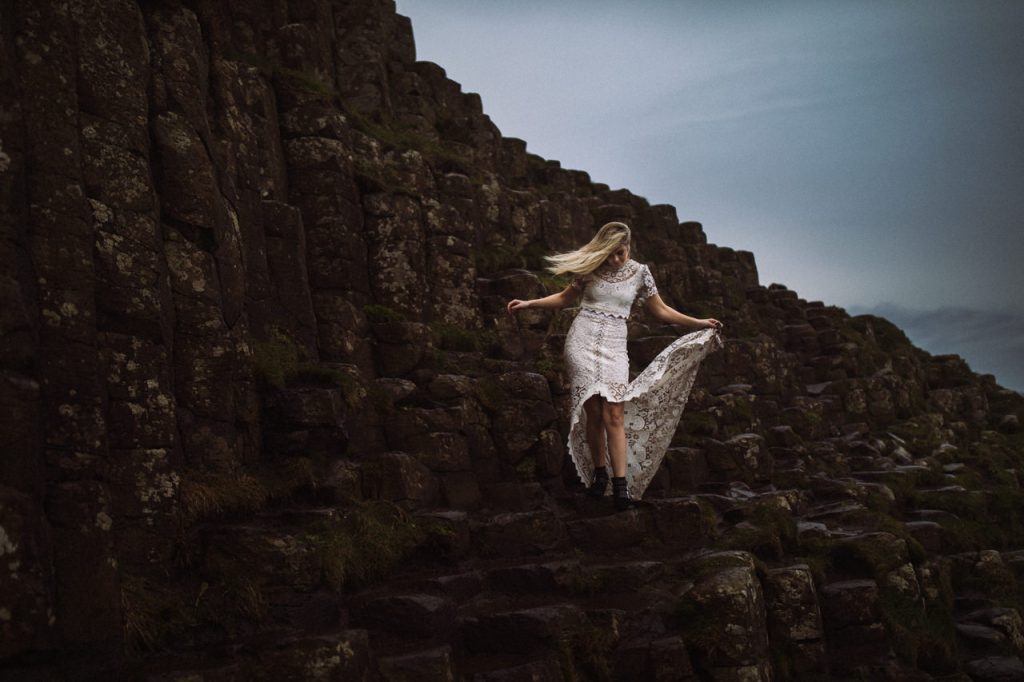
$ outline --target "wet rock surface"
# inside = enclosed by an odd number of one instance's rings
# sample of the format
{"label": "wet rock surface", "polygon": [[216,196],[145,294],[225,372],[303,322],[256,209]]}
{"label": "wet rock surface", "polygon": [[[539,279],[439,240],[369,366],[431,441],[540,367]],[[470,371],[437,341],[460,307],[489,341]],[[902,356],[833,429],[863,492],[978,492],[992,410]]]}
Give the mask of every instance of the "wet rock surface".
{"label": "wet rock surface", "polygon": [[[411,23],[387,0],[255,3],[102,2],[0,4],[0,428],[0,680],[563,680],[1024,679],[1024,512],[1021,505],[1024,399],[954,357],[917,350],[889,321],[804,299],[782,284],[760,284],[753,254],[710,243],[701,224],[526,151],[525,141],[502,137],[476,94],[465,92],[436,65],[416,60]],[[691,315],[725,321],[725,348],[704,363],[664,464],[638,508],[623,513],[585,495],[565,452],[567,389],[561,354],[572,311],[504,312],[507,299],[542,296],[566,285],[544,273],[542,255],[584,243],[607,220],[627,220],[635,230],[635,258],[650,265],[666,301]],[[638,309],[631,322],[630,352],[637,370],[683,330],[657,326]]]}

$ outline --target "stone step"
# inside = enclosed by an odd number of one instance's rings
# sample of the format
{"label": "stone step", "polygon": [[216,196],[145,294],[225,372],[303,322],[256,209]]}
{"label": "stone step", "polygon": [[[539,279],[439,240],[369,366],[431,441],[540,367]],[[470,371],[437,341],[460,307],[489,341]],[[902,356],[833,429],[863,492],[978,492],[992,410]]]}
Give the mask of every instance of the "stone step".
{"label": "stone step", "polygon": [[519,571],[529,574],[533,568],[534,578],[546,568],[557,572],[559,565],[571,567],[571,562],[553,562],[550,566],[538,565],[493,569],[490,582],[495,582],[494,589],[485,588],[458,605],[450,597],[424,593],[385,593],[379,588],[372,593],[354,596],[348,604],[352,624],[367,629],[375,655],[385,657],[405,655],[415,651],[447,645],[471,655],[513,653],[523,655],[540,653],[563,636],[576,637],[590,632],[589,619],[612,608],[623,612],[643,612],[666,599],[662,592],[647,587],[664,574],[666,568],[659,562],[630,562],[584,566],[547,589],[535,592],[528,589],[529,583],[509,584],[509,579]]}
{"label": "stone step", "polygon": [[941,554],[944,548],[945,542],[945,533],[942,525],[933,521],[907,521],[904,525],[911,534],[914,539],[928,552],[932,554]]}
{"label": "stone step", "polygon": [[460,663],[459,670],[463,680],[470,682],[563,682],[564,678],[559,657],[554,654],[544,654],[533,658],[519,654],[482,654],[465,657]]}
{"label": "stone step", "polygon": [[478,598],[519,598],[523,596],[541,598],[545,595],[562,595],[568,599],[597,593],[613,593],[634,591],[664,576],[679,552],[672,551],[665,561],[638,559],[608,562],[592,561],[582,564],[575,552],[542,562],[525,561],[521,558],[484,565],[457,573],[443,573],[438,570],[396,575],[384,583],[367,588],[348,597],[345,604],[350,610],[363,609],[366,604],[418,594],[446,599],[459,606]]}
{"label": "stone step", "polygon": [[314,635],[281,636],[250,641],[225,650],[212,650],[208,648],[201,651],[149,657],[129,666],[129,673],[124,679],[140,680],[144,682],[193,682],[197,680],[221,680],[228,682],[256,679],[291,680],[324,679],[369,679],[375,676],[376,668],[367,631],[358,629],[347,628]]}
{"label": "stone step", "polygon": [[842,501],[828,502],[814,506],[807,510],[802,517],[803,520],[825,522],[836,522],[845,516],[856,513],[862,512],[867,509],[862,503],[851,500],[840,500]]}
{"label": "stone step", "polygon": [[810,478],[808,471],[801,463],[792,467],[776,468],[773,474],[772,480],[775,485],[785,488],[807,489]]}
{"label": "stone step", "polygon": [[1024,549],[1016,549],[1018,550],[1007,551],[1002,553],[1002,559],[1004,563],[1014,574],[1017,580],[1024,584]]}
{"label": "stone step", "polygon": [[1024,680],[1024,661],[1018,656],[992,656],[983,658],[971,660],[964,665],[964,669],[968,674],[973,682],[1004,682],[1014,680]]}
{"label": "stone step", "polygon": [[[637,508],[623,512],[613,511],[610,499],[598,501],[600,507],[582,518],[570,513],[546,509],[524,512],[505,512],[492,515],[445,510],[423,510],[412,514],[396,509],[395,514],[405,522],[419,526],[429,540],[422,550],[412,556],[412,570],[419,571],[421,565],[456,566],[470,556],[480,561],[538,557],[561,553],[580,547],[591,549],[599,554],[654,541],[690,548],[703,546],[709,526],[718,522],[696,495],[679,498],[662,498],[640,503]],[[258,563],[272,573],[288,574],[293,581],[302,576],[294,570],[301,558],[308,566],[307,579],[299,580],[300,587],[309,588],[315,583],[316,564],[325,550],[315,535],[327,524],[343,523],[354,511],[347,508],[311,508],[276,509],[259,515],[254,522],[210,524],[202,531],[206,546],[239,561],[259,554],[262,558]]]}
{"label": "stone step", "polygon": [[863,483],[853,478],[833,478],[825,476],[818,475],[810,477],[809,489],[815,500],[821,501],[842,500],[858,500],[863,498],[865,494],[865,488]]}
{"label": "stone step", "polygon": [[455,680],[457,671],[455,654],[451,645],[441,644],[436,646],[419,649],[403,653],[378,657],[376,667],[383,682],[404,682],[408,680]]}
{"label": "stone step", "polygon": [[425,639],[437,638],[444,640],[450,637],[456,626],[456,603],[448,597],[424,593],[398,593],[353,598],[346,603],[353,625],[374,631],[383,631],[408,638]]}
{"label": "stone step", "polygon": [[558,593],[568,597],[591,594],[632,593],[664,575],[667,569],[664,562],[643,560],[608,563],[581,564],[578,560],[565,560],[538,564],[530,564],[494,569],[488,572],[486,578],[487,587],[490,591],[508,594],[529,594]]}
{"label": "stone step", "polygon": [[631,509],[623,512],[568,522],[566,526],[573,545],[585,551],[612,551],[633,547],[652,537],[653,528],[649,528],[650,515],[638,509]]}
{"label": "stone step", "polygon": [[1002,655],[1010,652],[1013,647],[1013,643],[1008,638],[1006,634],[1000,630],[989,625],[973,622],[959,622],[955,626],[958,639],[965,652],[970,659]]}
{"label": "stone step", "polygon": [[[556,561],[512,564],[422,580],[421,585],[472,584],[466,599],[458,601],[449,594],[403,591],[393,586],[380,586],[353,596],[346,605],[353,625],[368,629],[374,654],[384,657],[402,656],[448,644],[462,657],[488,657],[517,654],[516,665],[557,645],[593,635],[594,627],[610,617],[616,620],[613,624],[657,619],[670,612],[679,589],[666,587],[686,580],[676,575],[679,563],[643,560],[580,564],[578,559],[564,558]],[[509,661],[470,661],[471,672],[509,667]],[[451,617],[454,607],[456,613],[454,630]]]}
{"label": "stone step", "polygon": [[904,517],[909,521],[929,521],[944,525],[950,523],[956,523],[961,521],[960,517],[948,511],[936,509],[917,508],[919,509],[907,510]]}
{"label": "stone step", "polygon": [[579,606],[567,602],[481,614],[460,618],[459,626],[462,639],[469,653],[490,653],[533,654],[557,648],[558,639],[567,636],[571,631],[583,628],[587,622],[586,614]]}
{"label": "stone step", "polygon": [[548,510],[502,513],[488,518],[470,520],[473,548],[482,557],[503,557],[527,555],[538,555],[564,547],[569,540],[566,523],[556,514]]}

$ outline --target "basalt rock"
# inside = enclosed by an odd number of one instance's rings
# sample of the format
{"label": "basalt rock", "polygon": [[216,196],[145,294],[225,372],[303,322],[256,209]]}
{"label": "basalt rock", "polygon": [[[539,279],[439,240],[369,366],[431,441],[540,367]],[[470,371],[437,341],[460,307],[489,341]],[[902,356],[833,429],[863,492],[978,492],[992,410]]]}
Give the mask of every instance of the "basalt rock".
{"label": "basalt rock", "polygon": [[[0,677],[15,679],[788,679],[810,677],[1011,679],[1020,669],[1024,520],[1020,505],[1024,399],[953,355],[930,356],[882,317],[858,316],[759,278],[753,254],[709,242],[715,229],[527,151],[527,142],[503,137],[480,101],[434,64],[417,61],[411,23],[387,0],[200,3],[79,1],[0,4],[0,365]],[[555,292],[567,283],[546,273],[542,255],[583,244],[605,220],[627,220],[633,228],[635,257],[651,266],[665,300],[690,315],[725,320],[725,347],[704,362],[666,459],[639,508],[619,515],[584,495],[564,446],[570,396],[561,355],[572,312],[532,308],[509,316],[505,303]],[[636,311],[629,346],[637,370],[679,333]]]}

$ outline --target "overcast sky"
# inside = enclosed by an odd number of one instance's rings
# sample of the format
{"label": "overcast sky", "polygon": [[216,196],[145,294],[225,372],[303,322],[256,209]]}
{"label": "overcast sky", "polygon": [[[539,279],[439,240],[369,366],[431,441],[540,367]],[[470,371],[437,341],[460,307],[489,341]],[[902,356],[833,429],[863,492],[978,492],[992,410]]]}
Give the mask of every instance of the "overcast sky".
{"label": "overcast sky", "polygon": [[762,283],[782,282],[805,298],[842,306],[851,312],[880,311],[929,352],[961,353],[975,371],[993,372],[1001,384],[1024,391],[1024,71],[1024,1],[936,0],[795,2],[628,0],[397,0],[398,11],[412,18],[419,59],[439,63],[465,91],[481,93],[485,109],[504,135],[526,139],[529,151],[588,172],[595,181],[627,188],[654,203],[673,203],[681,219],[701,221],[711,242],[754,252]]}

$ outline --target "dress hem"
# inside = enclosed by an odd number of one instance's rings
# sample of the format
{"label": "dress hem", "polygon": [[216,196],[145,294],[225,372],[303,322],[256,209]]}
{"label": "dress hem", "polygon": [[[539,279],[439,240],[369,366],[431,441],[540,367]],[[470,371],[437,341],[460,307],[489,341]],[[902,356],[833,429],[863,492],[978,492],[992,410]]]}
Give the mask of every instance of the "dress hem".
{"label": "dress hem", "polygon": [[[609,392],[606,384],[593,384],[584,391],[584,398],[574,403],[568,432],[567,447],[580,481],[588,486],[591,481],[584,478],[584,471],[593,469],[592,458],[588,466],[582,466],[578,454],[572,446],[574,432],[581,420],[584,413],[583,404],[594,395],[601,395],[610,401],[627,403],[643,396],[657,386],[671,366],[668,362],[657,362],[664,356],[671,356],[682,347],[692,345],[703,346],[705,350],[693,371],[693,375],[685,388],[681,402],[685,406],[700,362],[706,354],[723,346],[717,329],[709,328],[689,333],[675,340],[660,353],[633,381],[629,382],[624,396],[620,399],[613,399],[604,393]],[[631,469],[634,462],[634,453],[630,452],[627,445],[627,465],[626,469],[627,484],[631,494],[638,499],[644,490],[637,490]]]}

